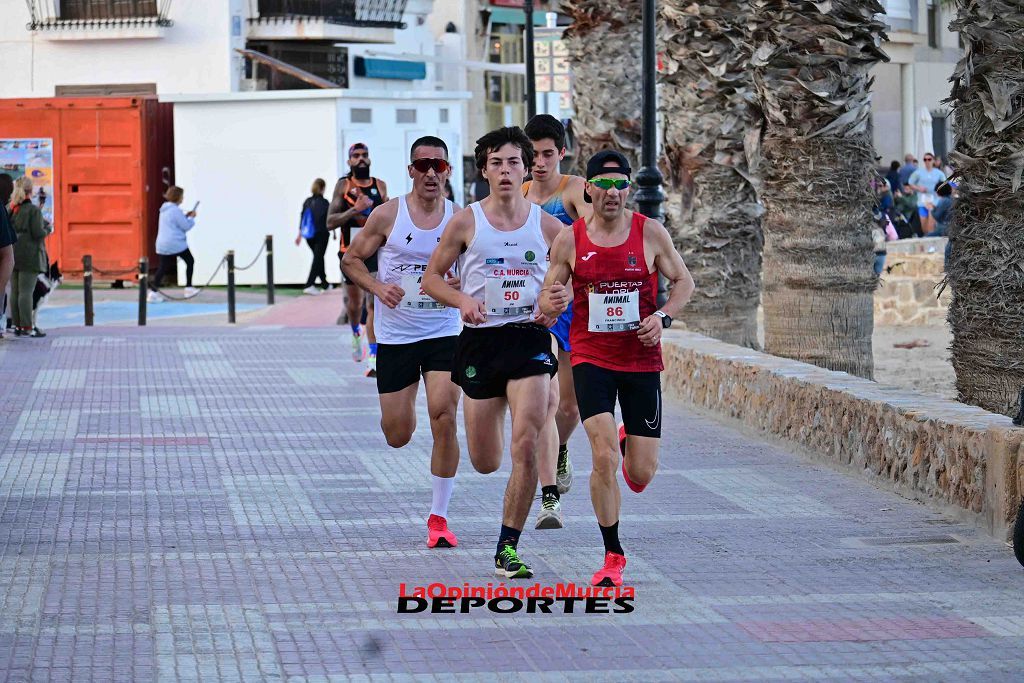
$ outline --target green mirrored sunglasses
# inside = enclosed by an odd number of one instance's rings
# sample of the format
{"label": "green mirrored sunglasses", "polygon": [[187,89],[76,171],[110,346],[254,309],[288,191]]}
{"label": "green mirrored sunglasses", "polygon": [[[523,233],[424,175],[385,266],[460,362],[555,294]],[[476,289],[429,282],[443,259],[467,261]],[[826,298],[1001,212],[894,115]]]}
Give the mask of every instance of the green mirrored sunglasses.
{"label": "green mirrored sunglasses", "polygon": [[595,178],[588,180],[588,182],[603,190],[608,190],[613,187],[618,190],[624,190],[630,187],[631,181],[627,179]]}

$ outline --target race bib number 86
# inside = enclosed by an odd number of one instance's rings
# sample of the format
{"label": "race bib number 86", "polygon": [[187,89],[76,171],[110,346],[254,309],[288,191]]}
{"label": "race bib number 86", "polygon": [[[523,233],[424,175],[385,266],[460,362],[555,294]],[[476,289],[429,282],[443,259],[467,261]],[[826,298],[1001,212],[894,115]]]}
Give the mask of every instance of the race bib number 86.
{"label": "race bib number 86", "polygon": [[614,293],[592,293],[588,295],[589,311],[588,332],[619,332],[639,329],[640,325],[639,304],[639,291],[635,290],[630,292]]}

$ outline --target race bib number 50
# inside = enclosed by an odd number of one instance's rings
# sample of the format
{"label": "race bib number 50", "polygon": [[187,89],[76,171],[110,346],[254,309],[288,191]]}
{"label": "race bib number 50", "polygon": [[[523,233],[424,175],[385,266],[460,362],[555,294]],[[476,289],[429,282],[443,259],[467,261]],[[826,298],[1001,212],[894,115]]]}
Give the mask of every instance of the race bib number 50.
{"label": "race bib number 50", "polygon": [[485,306],[489,315],[510,316],[533,313],[536,296],[530,276],[490,276],[485,279]]}
{"label": "race bib number 50", "polygon": [[614,293],[592,293],[588,295],[589,311],[588,332],[617,332],[640,329],[639,302],[639,291],[635,290],[630,292]]}
{"label": "race bib number 50", "polygon": [[401,282],[401,287],[404,292],[404,295],[400,303],[400,308],[407,310],[434,310],[445,308],[445,306],[428,296],[422,289],[422,274],[414,274],[403,275]]}

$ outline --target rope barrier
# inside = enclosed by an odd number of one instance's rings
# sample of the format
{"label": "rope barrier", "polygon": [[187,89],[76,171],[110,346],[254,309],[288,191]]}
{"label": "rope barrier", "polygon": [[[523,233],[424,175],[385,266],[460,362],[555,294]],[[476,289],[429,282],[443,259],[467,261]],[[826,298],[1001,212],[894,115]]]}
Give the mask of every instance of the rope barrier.
{"label": "rope barrier", "polygon": [[177,301],[186,301],[198,297],[210,284],[226,261],[226,257],[223,257],[211,275],[207,283],[198,288],[197,292],[191,295],[187,295],[182,297],[178,297],[164,293],[164,292],[158,289],[151,289],[151,291],[155,291],[167,299]]}
{"label": "rope barrier", "polygon": [[242,271],[247,270],[253,267],[266,248],[266,242],[264,241],[259,251],[252,261],[247,265],[243,267],[235,266],[235,271]]}
{"label": "rope barrier", "polygon": [[93,274],[111,278],[120,279],[127,275],[136,274],[139,282],[139,325],[145,325],[147,299],[149,292],[154,292],[164,299],[175,301],[188,301],[201,295],[211,284],[225,264],[229,264],[228,289],[229,322],[234,322],[234,272],[248,270],[255,266],[263,254],[267,252],[267,276],[268,304],[273,304],[273,290],[272,237],[268,235],[250,263],[241,267],[233,265],[234,251],[229,252],[221,259],[205,284],[197,288],[194,293],[180,297],[168,294],[158,289],[148,287],[149,278],[147,258],[142,257],[137,267],[120,271],[106,271],[92,265],[92,255],[83,256],[84,290],[86,315],[86,326],[93,324],[92,286]]}

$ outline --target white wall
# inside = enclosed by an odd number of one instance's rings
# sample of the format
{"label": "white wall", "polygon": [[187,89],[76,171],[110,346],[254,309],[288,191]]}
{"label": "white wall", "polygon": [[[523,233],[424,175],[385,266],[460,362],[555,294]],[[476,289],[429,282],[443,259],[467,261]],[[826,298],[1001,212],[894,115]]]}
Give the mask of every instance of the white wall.
{"label": "white wall", "polygon": [[[284,282],[304,281],[309,269],[303,260],[309,250],[304,244],[301,250],[292,243],[297,233],[299,211],[315,177],[324,177],[330,187],[339,172],[335,100],[322,98],[309,100],[229,101],[174,103],[176,183],[185,189],[187,206],[201,199],[196,226],[189,234],[190,248],[196,257],[195,283],[204,284],[227,249],[234,249],[237,265],[245,265],[256,255],[266,234],[275,236],[275,279]],[[235,273],[238,284],[265,283],[264,267]],[[213,284],[226,284],[226,271],[222,269]]]}
{"label": "white wall", "polygon": [[[31,17],[25,0],[0,0],[0,64],[5,64],[4,75],[0,80],[0,98],[27,97],[53,97],[55,85],[71,85],[156,83],[159,93],[182,93],[224,92],[236,89],[240,63],[230,48],[244,46],[246,6],[245,0],[176,0],[171,4],[170,17],[175,24],[163,29],[160,38],[129,38],[102,40],[52,40],[55,35],[76,35],[74,30],[32,32],[27,27]],[[77,35],[136,35],[130,28],[110,28]],[[241,38],[231,38],[232,12],[241,16]]]}
{"label": "white wall", "polygon": [[[186,190],[186,207],[201,199],[196,228],[189,235],[190,248],[196,257],[195,283],[204,284],[227,249],[235,249],[237,265],[245,265],[255,256],[266,234],[275,236],[275,281],[281,284],[304,284],[312,257],[306,244],[294,245],[301,206],[315,177],[326,179],[329,193],[338,177],[347,171],[346,146],[360,140],[370,147],[373,174],[386,182],[392,197],[411,189],[407,171],[409,144],[422,134],[438,135],[448,143],[452,160],[462,155],[458,131],[462,117],[463,94],[447,93],[415,99],[412,93],[399,93],[397,98],[364,96],[354,91],[280,91],[205,97],[180,96],[167,98],[174,103],[176,182]],[[238,284],[265,284],[265,267],[235,273]],[[337,241],[330,242],[326,271],[331,281],[338,282]],[[418,112],[416,124],[395,124],[396,109],[413,108]],[[372,124],[351,124],[351,108],[371,108]],[[455,164],[451,182],[458,195],[462,184],[461,164]],[[440,109],[449,109],[449,125],[440,123]],[[213,284],[226,284],[226,274],[222,269]]]}

